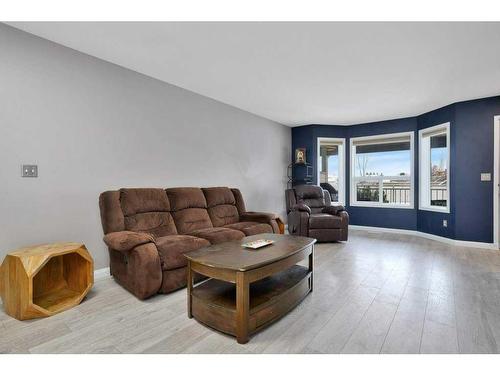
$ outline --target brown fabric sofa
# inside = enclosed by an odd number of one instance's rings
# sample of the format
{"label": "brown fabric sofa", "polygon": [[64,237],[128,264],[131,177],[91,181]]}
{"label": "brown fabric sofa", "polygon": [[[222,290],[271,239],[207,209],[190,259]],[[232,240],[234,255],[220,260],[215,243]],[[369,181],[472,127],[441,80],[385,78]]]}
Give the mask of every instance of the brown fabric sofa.
{"label": "brown fabric sofa", "polygon": [[291,189],[287,189],[285,193],[288,219],[288,230],[290,234],[311,237],[316,239],[320,242],[347,241],[348,237],[349,216],[342,205],[332,205],[331,198],[329,192],[318,186],[310,185],[300,185]]}
{"label": "brown fabric sofa", "polygon": [[186,259],[182,254],[211,244],[240,239],[248,235],[263,233],[279,233],[277,217],[273,214],[246,211],[245,205],[240,190],[223,187],[210,188],[131,188],[103,192],[99,198],[100,210],[105,242],[108,246],[110,258],[110,271],[115,280],[141,300],[157,293],[167,293],[186,286]]}

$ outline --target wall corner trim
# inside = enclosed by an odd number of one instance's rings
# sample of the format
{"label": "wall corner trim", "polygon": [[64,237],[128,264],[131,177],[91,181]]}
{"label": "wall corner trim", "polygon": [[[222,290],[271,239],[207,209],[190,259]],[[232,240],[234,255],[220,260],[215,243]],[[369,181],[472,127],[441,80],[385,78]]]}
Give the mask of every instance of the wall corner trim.
{"label": "wall corner trim", "polygon": [[349,225],[349,229],[354,230],[362,230],[372,232],[394,233],[397,234],[410,235],[414,236],[434,240],[451,245],[476,248],[495,250],[499,250],[499,245],[495,243],[478,242],[457,240],[435,235],[417,231],[411,230],[388,228],[367,226]]}

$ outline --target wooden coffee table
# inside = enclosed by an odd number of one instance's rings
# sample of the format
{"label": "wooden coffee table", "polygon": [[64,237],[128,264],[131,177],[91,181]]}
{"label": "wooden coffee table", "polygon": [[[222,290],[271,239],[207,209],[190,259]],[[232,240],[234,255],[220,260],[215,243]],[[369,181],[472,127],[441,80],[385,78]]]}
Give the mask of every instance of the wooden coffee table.
{"label": "wooden coffee table", "polygon": [[[240,344],[248,342],[249,336],[283,316],[303,300],[313,289],[313,250],[316,240],[311,238],[276,234],[262,234],[246,237],[239,241],[232,241],[210,246],[184,254],[188,259],[188,318],[193,317],[203,324],[225,333],[235,336]],[[241,244],[259,239],[272,239],[275,243],[257,250],[243,248]],[[193,286],[194,273],[209,277],[209,279]],[[308,257],[308,268],[296,264],[301,261]]]}

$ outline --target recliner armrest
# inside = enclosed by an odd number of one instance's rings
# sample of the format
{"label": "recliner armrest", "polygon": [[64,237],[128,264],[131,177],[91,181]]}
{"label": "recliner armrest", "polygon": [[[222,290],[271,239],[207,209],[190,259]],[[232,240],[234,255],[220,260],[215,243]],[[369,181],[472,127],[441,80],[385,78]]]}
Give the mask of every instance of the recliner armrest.
{"label": "recliner armrest", "polygon": [[340,205],[331,205],[333,206],[328,206],[322,209],[322,212],[325,213],[333,215],[338,215],[340,211],[341,212],[346,210],[345,209],[344,206]]}
{"label": "recliner armrest", "polygon": [[137,246],[148,243],[155,243],[154,237],[150,234],[137,232],[127,231],[121,231],[119,232],[114,232],[106,234],[103,239],[107,246],[112,249],[123,252],[129,251]]}
{"label": "recliner armrest", "polygon": [[297,203],[299,204],[295,204],[292,208],[291,211],[297,211],[306,212],[309,214],[311,214],[311,209],[306,204],[302,203]]}

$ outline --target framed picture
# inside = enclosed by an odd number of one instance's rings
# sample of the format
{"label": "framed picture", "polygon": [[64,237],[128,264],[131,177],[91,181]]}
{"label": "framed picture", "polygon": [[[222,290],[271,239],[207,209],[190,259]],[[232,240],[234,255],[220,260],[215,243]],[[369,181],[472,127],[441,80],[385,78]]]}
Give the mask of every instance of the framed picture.
{"label": "framed picture", "polygon": [[302,164],[306,163],[306,149],[304,148],[297,148],[295,151],[295,163]]}

